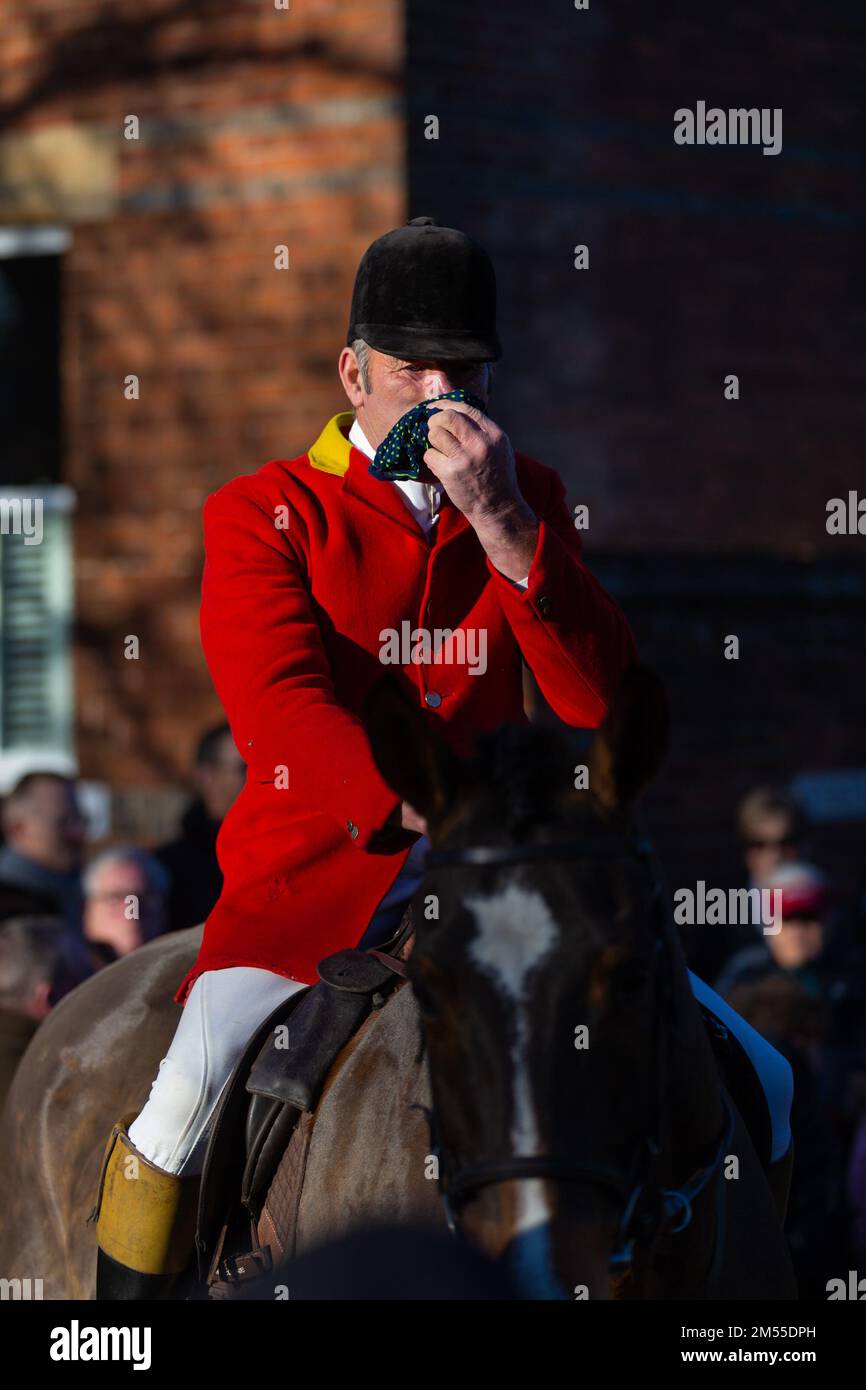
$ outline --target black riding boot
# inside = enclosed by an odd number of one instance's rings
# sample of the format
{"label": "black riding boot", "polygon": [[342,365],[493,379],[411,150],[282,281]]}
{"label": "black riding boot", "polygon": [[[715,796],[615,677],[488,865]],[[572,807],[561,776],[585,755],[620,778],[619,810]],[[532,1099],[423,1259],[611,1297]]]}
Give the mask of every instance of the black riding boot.
{"label": "black riding boot", "polygon": [[126,1127],[133,1117],[129,1116],[113,1128],[105,1153],[96,1208],[98,1250],[95,1294],[98,1300],[135,1300],[182,1299],[190,1292],[193,1282],[192,1263],[199,1178],[168,1174],[145,1158],[129,1140]]}

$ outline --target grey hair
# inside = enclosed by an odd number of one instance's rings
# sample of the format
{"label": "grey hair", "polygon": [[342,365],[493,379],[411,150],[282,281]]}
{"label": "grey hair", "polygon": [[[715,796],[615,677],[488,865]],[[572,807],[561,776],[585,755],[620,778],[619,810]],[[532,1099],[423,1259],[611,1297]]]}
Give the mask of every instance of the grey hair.
{"label": "grey hair", "polygon": [[358,361],[360,375],[363,388],[368,394],[371,389],[369,370],[369,359],[370,345],[361,337],[352,340],[351,347]]}
{"label": "grey hair", "polygon": [[171,875],[160,860],[146,850],[134,845],[119,845],[110,847],[97,855],[89,862],[82,876],[82,884],[85,897],[89,897],[95,892],[95,881],[102,868],[112,863],[134,862],[142,871],[149,889],[163,895],[168,892],[171,882]]}

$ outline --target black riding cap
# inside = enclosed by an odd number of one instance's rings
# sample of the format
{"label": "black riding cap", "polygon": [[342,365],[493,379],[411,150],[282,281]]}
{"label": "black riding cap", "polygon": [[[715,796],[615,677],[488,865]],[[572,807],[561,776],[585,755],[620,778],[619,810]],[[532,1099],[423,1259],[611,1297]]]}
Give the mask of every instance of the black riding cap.
{"label": "black riding cap", "polygon": [[494,267],[487,253],[462,231],[441,226],[431,217],[416,217],[402,227],[387,232],[370,245],[361,259],[354,286],[347,339],[349,346],[358,336],[377,350],[407,360],[426,358],[449,360],[496,360],[503,355],[496,329],[496,285]]}

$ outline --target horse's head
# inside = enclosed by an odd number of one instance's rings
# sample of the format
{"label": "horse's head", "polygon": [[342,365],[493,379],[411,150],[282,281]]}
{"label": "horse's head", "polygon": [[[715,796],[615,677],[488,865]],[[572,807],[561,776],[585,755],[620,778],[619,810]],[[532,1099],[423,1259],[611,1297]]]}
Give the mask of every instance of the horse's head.
{"label": "horse's head", "polygon": [[[567,733],[547,727],[507,726],[479,738],[472,760],[458,758],[424,714],[387,678],[376,687],[364,711],[376,760],[389,785],[427,819],[432,847],[428,872],[416,901],[416,938],[409,967],[429,1054],[440,1179],[461,1229],[492,1256],[510,1259],[523,1289],[543,1296],[584,1286],[592,1297],[607,1296],[609,1261],[617,1245],[623,1213],[659,1123],[659,996],[669,963],[660,947],[659,903],[653,870],[630,826],[630,807],[663,758],[667,733],[667,704],[658,679],[637,666],[628,673],[585,759],[578,756]],[[477,848],[491,847],[493,862],[478,862]],[[586,761],[589,785],[575,767]]]}

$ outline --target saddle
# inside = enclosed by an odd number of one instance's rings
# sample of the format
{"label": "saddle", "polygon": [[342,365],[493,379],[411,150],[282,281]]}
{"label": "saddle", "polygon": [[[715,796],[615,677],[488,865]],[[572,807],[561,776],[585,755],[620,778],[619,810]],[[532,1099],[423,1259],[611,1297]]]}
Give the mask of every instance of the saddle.
{"label": "saddle", "polygon": [[258,1240],[257,1228],[269,1189],[300,1118],[313,1115],[336,1058],[406,977],[403,961],[412,940],[412,921],[409,906],[394,937],[379,949],[339,951],[318,963],[318,981],[281,1002],[251,1038],[222,1093],[208,1143],[201,1179],[196,1234],[199,1278],[207,1284],[211,1298],[233,1297],[242,1284],[269,1271],[269,1251]]}

